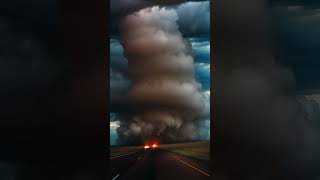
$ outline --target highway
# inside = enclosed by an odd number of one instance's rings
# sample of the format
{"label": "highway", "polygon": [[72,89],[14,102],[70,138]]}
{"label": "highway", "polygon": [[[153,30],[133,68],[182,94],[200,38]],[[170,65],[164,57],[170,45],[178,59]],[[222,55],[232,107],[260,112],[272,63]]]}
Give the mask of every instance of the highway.
{"label": "highway", "polygon": [[146,149],[148,150],[143,150],[126,154],[118,157],[110,158],[110,180],[173,180],[177,179],[182,180],[205,180],[210,179],[209,167],[208,162],[203,161],[175,153],[166,151],[161,149]]}

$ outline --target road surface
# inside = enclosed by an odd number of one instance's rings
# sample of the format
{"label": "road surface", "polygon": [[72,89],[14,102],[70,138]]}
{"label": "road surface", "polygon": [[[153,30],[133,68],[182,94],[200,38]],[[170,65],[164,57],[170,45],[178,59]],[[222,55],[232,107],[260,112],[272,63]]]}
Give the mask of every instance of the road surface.
{"label": "road surface", "polygon": [[135,152],[112,158],[110,158],[110,180],[177,180],[206,180],[211,179],[208,166],[208,162],[205,162],[188,157],[175,153],[159,149],[150,149],[148,150],[143,150]]}

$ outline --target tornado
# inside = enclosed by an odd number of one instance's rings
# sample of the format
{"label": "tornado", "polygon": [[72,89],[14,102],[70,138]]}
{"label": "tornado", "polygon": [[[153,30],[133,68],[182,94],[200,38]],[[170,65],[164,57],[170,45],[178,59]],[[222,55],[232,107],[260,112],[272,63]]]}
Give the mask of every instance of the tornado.
{"label": "tornado", "polygon": [[178,16],[174,9],[163,8],[156,6],[143,9],[126,16],[121,23],[121,42],[124,49],[124,55],[128,59],[129,69],[129,77],[132,82],[128,92],[125,96],[133,110],[125,116],[125,120],[121,121],[120,126],[117,130],[120,140],[127,144],[142,143],[147,139],[153,137],[157,137],[162,142],[176,142],[189,141],[196,138],[200,135],[195,129],[201,120],[203,116],[210,113],[209,104],[203,100],[207,99],[201,91],[201,84],[196,81],[194,69],[194,62],[191,45],[182,35],[177,24]]}

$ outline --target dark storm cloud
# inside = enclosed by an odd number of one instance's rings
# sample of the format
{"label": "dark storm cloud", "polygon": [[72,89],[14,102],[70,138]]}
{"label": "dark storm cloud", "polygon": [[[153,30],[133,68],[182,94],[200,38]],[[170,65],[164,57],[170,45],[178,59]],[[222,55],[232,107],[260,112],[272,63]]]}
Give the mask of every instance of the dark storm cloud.
{"label": "dark storm cloud", "polygon": [[192,46],[192,53],[194,57],[195,61],[195,71],[197,79],[202,85],[202,88],[208,90],[206,89],[210,89],[210,41],[206,38],[190,38],[189,40]]}
{"label": "dark storm cloud", "polygon": [[128,91],[130,84],[130,82],[128,78],[128,62],[126,58],[124,57],[123,53],[123,49],[118,39],[111,38],[113,39],[110,39],[110,69],[109,67],[110,75],[110,89],[109,93],[110,97],[111,110],[109,111],[116,112],[120,112],[127,111],[128,107],[128,104],[126,95]]}
{"label": "dark storm cloud", "polygon": [[127,76],[128,74],[128,62],[126,58],[124,57],[123,52],[123,48],[120,43],[118,39],[112,39],[114,38],[110,39],[110,66],[113,70],[113,72],[115,72],[119,73],[123,76]]}
{"label": "dark storm cloud", "polygon": [[[147,7],[159,5],[160,6],[167,6],[180,4],[189,1],[187,0],[110,0],[111,14],[115,14],[122,15],[129,14],[133,12]],[[196,2],[206,1],[204,0],[193,0],[191,1],[188,2]]]}
{"label": "dark storm cloud", "polygon": [[320,66],[319,55],[320,45],[317,39],[319,39],[320,19],[319,2],[305,1],[293,4],[289,2],[274,6],[272,10],[275,21],[278,28],[277,31],[279,40],[278,44],[279,52],[278,56],[281,62],[292,68],[297,80],[297,92],[299,95],[297,98],[301,104],[305,113],[305,120],[303,123],[303,131],[302,164],[302,168],[306,177],[313,178],[319,177],[319,173],[320,157],[319,152],[320,148],[319,143],[320,137],[319,118],[320,120],[319,97],[319,88],[320,90],[319,73]]}
{"label": "dark storm cloud", "polygon": [[113,71],[119,73],[124,76],[127,76],[128,72],[128,63],[126,59],[120,56],[116,56],[112,55],[110,57],[110,66],[112,67]]}
{"label": "dark storm cloud", "polygon": [[205,118],[207,119],[200,120],[198,124],[196,126],[195,131],[197,132],[196,137],[197,140],[210,140],[210,118]]}
{"label": "dark storm cloud", "polygon": [[189,40],[192,46],[192,52],[196,63],[210,63],[210,39],[206,38],[190,38]]}
{"label": "dark storm cloud", "polygon": [[205,90],[209,90],[210,88],[210,64],[206,63],[196,63],[195,66],[197,80],[201,83],[203,89]]}
{"label": "dark storm cloud", "polygon": [[130,3],[120,3],[119,1],[111,2],[111,11],[114,7],[114,13],[111,13],[111,25],[110,30],[112,36],[119,36],[119,24],[118,24],[123,16],[121,13],[126,14],[131,13],[140,9],[150,6],[162,5],[171,8],[175,8],[178,14],[179,19],[177,22],[181,31],[185,36],[194,37],[205,37],[210,38],[210,1],[203,1],[149,1],[148,2],[144,1],[130,1]]}
{"label": "dark storm cloud", "polygon": [[[127,77],[113,77],[115,76],[114,74],[116,73],[112,73],[110,77],[110,92],[109,90],[110,97],[109,101],[111,110],[109,111],[114,112],[125,112],[128,110],[129,106],[127,98],[127,94],[130,86],[130,83]],[[112,69],[109,70],[112,71]]]}
{"label": "dark storm cloud", "polygon": [[320,5],[311,7],[307,7],[303,5],[292,6],[291,5],[274,6],[272,10],[277,27],[276,31],[278,35],[277,47],[279,48],[278,59],[283,63],[292,68],[297,80],[297,91],[306,91],[320,88],[320,82],[318,81],[320,64],[319,57],[320,57],[318,53],[320,49],[319,36],[320,10],[319,12]]}
{"label": "dark storm cloud", "polygon": [[207,37],[209,40],[210,34],[210,1],[205,1],[203,2],[188,2],[178,5],[176,10],[179,18],[177,22],[179,26],[180,30],[184,35],[184,36],[195,37],[202,37],[200,36]]}

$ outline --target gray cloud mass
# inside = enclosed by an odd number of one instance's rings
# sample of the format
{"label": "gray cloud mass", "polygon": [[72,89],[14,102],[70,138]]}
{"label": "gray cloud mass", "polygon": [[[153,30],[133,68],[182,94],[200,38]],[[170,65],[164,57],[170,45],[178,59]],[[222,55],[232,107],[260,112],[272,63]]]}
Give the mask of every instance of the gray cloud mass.
{"label": "gray cloud mass", "polygon": [[210,110],[209,101],[201,91],[202,87],[195,79],[194,60],[192,54],[191,45],[187,40],[182,37],[177,24],[178,16],[177,12],[173,9],[169,9],[157,7],[143,9],[124,18],[121,24],[121,43],[124,49],[124,54],[128,62],[128,77],[132,83],[127,94],[128,102],[129,106],[136,110],[124,116],[125,120],[120,121],[120,126],[117,130],[120,139],[126,143],[140,143],[150,137],[159,137],[163,142],[176,141],[183,141],[190,140],[200,136],[195,129],[207,126],[204,124],[197,125],[198,121],[201,116],[208,117]]}

